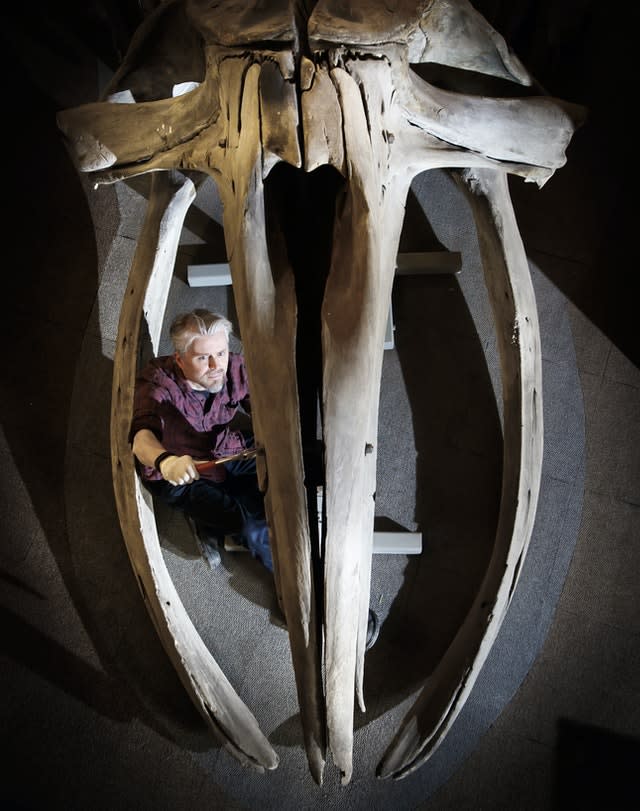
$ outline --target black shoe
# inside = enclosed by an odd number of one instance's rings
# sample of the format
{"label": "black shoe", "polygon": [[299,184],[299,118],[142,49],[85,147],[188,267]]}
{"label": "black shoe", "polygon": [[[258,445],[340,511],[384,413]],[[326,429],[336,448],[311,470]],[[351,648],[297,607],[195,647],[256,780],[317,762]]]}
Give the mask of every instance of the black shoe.
{"label": "black shoe", "polygon": [[369,609],[367,629],[366,650],[371,649],[375,643],[378,637],[380,628],[380,622],[378,616],[373,610]]}
{"label": "black shoe", "polygon": [[[380,628],[380,622],[378,616],[373,610],[369,609],[367,629],[367,636],[365,650],[369,650],[375,643],[378,637]],[[274,624],[282,625],[281,627],[287,628],[286,618],[280,613],[280,620]]]}
{"label": "black shoe", "polygon": [[190,516],[187,516],[187,520],[192,530],[202,556],[209,568],[215,568],[221,564],[221,557],[219,549],[219,541],[218,536],[211,532],[209,529],[198,522]]}
{"label": "black shoe", "polygon": [[201,553],[209,568],[215,568],[221,564],[221,555],[218,546],[217,540],[210,539],[202,540],[198,539],[201,549]]}

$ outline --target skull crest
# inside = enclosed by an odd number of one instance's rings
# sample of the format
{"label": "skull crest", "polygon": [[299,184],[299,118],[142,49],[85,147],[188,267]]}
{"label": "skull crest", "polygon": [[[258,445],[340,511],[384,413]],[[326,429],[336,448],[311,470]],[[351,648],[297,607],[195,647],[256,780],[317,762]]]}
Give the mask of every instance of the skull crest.
{"label": "skull crest", "polygon": [[[309,768],[320,784],[328,750],[346,782],[351,778],[355,695],[364,710],[363,682],[373,534],[378,404],[385,328],[407,194],[414,176],[433,167],[449,170],[467,192],[475,216],[500,353],[504,407],[504,463],[500,513],[492,560],[466,620],[393,739],[377,771],[382,777],[402,777],[425,762],[445,736],[469,694],[505,615],[528,545],[536,510],[542,458],[541,358],[536,309],[527,262],[510,201],[506,177],[511,173],[542,185],[565,160],[565,150],[582,114],[578,107],[529,91],[519,97],[464,93],[469,77],[491,77],[529,87],[533,81],[502,39],[466,0],[366,0],[355,5],[344,0],[252,0],[167,0],[145,19],[101,102],[63,111],[57,118],[79,169],[104,184],[152,171],[152,191],[122,310],[114,372],[112,432],[114,485],[123,534],[146,601],[164,644],[197,707],[234,757],[261,770],[277,767],[277,755],[193,628],[162,561],[151,506],[138,481],[126,440],[143,310],[156,349],[182,223],[196,192],[191,177],[203,172],[215,180],[223,205],[225,239],[252,394],[254,433],[264,452],[258,463],[272,539],[277,594],[287,621]],[[421,78],[418,72],[427,62],[452,68],[447,88]],[[298,230],[295,209],[312,205],[313,217]],[[322,487],[322,531],[317,530],[316,486]]]}

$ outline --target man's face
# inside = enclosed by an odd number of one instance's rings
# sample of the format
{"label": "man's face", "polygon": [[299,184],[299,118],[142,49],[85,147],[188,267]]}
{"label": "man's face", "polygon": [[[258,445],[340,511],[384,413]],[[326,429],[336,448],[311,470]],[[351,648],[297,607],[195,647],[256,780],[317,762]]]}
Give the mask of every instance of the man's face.
{"label": "man's face", "polygon": [[229,357],[228,338],[223,330],[210,335],[196,337],[184,355],[175,354],[176,361],[188,381],[194,389],[207,390],[214,393],[218,392],[224,387]]}

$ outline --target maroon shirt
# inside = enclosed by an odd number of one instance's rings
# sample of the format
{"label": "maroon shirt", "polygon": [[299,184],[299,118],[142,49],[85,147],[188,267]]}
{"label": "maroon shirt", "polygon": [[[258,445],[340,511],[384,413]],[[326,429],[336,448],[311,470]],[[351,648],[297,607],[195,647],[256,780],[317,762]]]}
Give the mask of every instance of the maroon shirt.
{"label": "maroon shirt", "polygon": [[[192,389],[172,355],[155,358],[140,372],[136,380],[133,415],[129,436],[130,443],[138,430],[145,429],[152,431],[165,448],[178,456],[189,455],[198,460],[217,458],[241,451],[246,447],[243,434],[229,429],[228,424],[236,414],[239,406],[250,414],[250,402],[246,369],[241,355],[230,352],[225,386],[217,395]],[[158,480],[163,477],[153,467],[138,465],[145,480]],[[204,477],[219,480],[225,476],[221,467],[201,474]]]}

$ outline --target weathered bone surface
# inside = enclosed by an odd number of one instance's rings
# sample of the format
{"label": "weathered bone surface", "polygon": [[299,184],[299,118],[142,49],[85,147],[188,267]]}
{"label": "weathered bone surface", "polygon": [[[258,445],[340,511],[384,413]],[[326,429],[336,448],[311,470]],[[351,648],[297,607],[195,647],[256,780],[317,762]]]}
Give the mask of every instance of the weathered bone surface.
{"label": "weathered bone surface", "polygon": [[255,719],[237,695],[195,630],[167,571],[159,544],[150,496],[141,485],[136,473],[127,435],[133,404],[133,394],[141,335],[141,316],[144,311],[152,347],[156,353],[182,224],[195,193],[193,182],[175,173],[164,173],[153,178],[149,205],[130,273],[121,313],[115,357],[112,399],[112,460],[116,501],[127,546],[146,603],[159,634],[179,674],[199,709],[225,747],[242,762],[260,769],[277,767],[278,757],[260,730]]}
{"label": "weathered bone surface", "polygon": [[[258,469],[272,535],[278,596],[287,620],[309,767],[320,783],[328,748],[346,783],[352,772],[354,692],[363,708],[364,653],[370,582],[376,472],[377,413],[384,332],[406,197],[414,175],[431,168],[451,169],[468,191],[476,219],[500,348],[504,405],[504,481],[495,549],[484,582],[465,622],[394,739],[378,770],[382,776],[402,777],[423,763],[440,743],[470,693],[509,604],[531,534],[538,495],[542,455],[541,363],[536,309],[525,256],[508,195],[507,172],[542,184],[565,162],[565,150],[581,114],[577,107],[546,97],[480,97],[444,89],[419,78],[410,64],[434,62],[527,85],[531,79],[501,38],[465,0],[402,0],[396,3],[291,2],[251,3],[170,0],[149,17],[136,37],[103,102],[65,111],[58,118],[80,170],[92,173],[97,182],[112,182],[146,172],[202,171],[215,178],[223,204],[225,237],[252,391],[256,440],[266,448]],[[240,759],[262,768],[274,768],[278,761],[250,714],[209,657],[166,580],[149,505],[143,502],[125,441],[142,301],[130,296],[123,310],[113,403],[114,476],[123,533],[157,628],[194,701]],[[336,179],[313,188],[332,188],[324,276],[299,282],[305,269],[286,246],[284,222],[264,202],[279,163],[306,173],[330,166]],[[129,283],[137,291],[161,254],[168,260],[156,224],[163,221],[175,249],[188,194],[171,186],[155,197]],[[324,492],[323,538],[317,538],[304,483],[307,463],[303,438],[309,435],[303,404],[309,394],[298,373],[318,361],[311,393],[320,404]],[[147,310],[152,335],[164,312],[164,295],[149,296]],[[300,332],[317,319],[313,358],[301,356]],[[315,288],[317,297],[311,317],[303,292]],[[172,39],[186,47],[170,51]]]}

